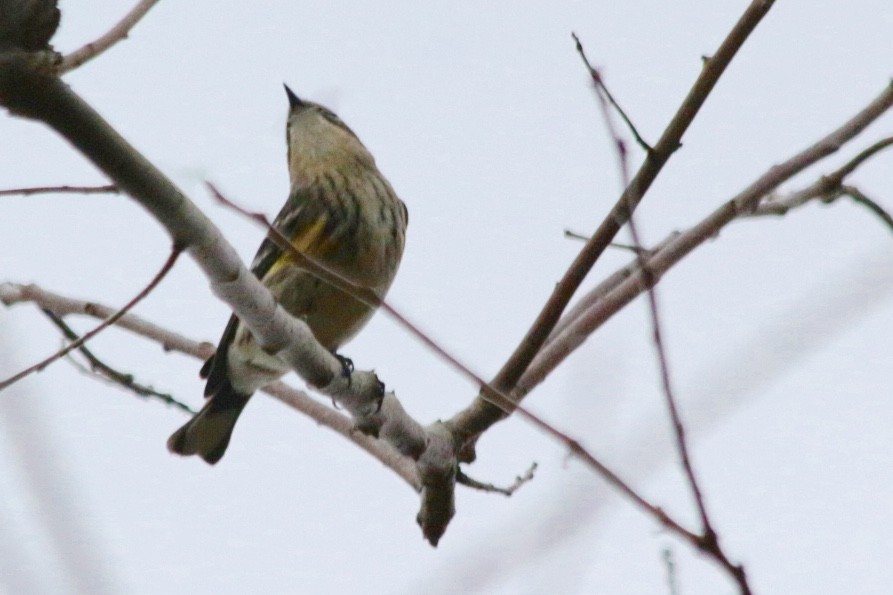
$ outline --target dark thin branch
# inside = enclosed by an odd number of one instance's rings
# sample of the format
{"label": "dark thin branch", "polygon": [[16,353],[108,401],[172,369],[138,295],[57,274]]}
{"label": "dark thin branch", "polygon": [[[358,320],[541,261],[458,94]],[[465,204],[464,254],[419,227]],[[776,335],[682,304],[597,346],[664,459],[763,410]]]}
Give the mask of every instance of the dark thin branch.
{"label": "dark thin branch", "polygon": [[610,247],[627,251],[639,256],[648,258],[646,257],[650,256],[654,250],[640,246],[632,245],[616,242],[612,242]]}
{"label": "dark thin branch", "polygon": [[639,146],[648,153],[652,152],[653,148],[644,140],[630,119],[610,92],[605,83],[598,70],[593,67],[589,61],[585,53],[580,40],[576,33],[571,32],[572,37],[575,42],[577,50],[588,70],[594,86],[599,93],[603,93],[605,98],[623,119]]}
{"label": "dark thin branch", "polygon": [[[647,256],[654,251],[651,249],[637,247],[633,245],[617,242],[611,242],[610,247],[632,252],[634,254],[638,254],[643,253]],[[567,229],[564,232],[565,237],[572,239],[585,241],[589,240],[589,237]]]}
{"label": "dark thin branch", "polygon": [[869,197],[856,187],[848,185],[842,185],[841,190],[842,194],[850,197],[853,201],[866,207],[885,223],[888,228],[893,232],[893,216],[878,203]]}
{"label": "dark thin branch", "polygon": [[71,193],[86,194],[109,193],[119,193],[119,189],[114,185],[90,186],[71,186],[66,185],[62,186],[35,187],[0,190],[0,196],[25,195],[52,193]]}
{"label": "dark thin branch", "polygon": [[[707,512],[702,491],[696,477],[688,448],[685,428],[680,415],[672,386],[666,349],[662,336],[663,334],[656,293],[654,289],[656,279],[647,266],[647,260],[640,256],[641,271],[646,278],[647,294],[652,325],[653,342],[658,356],[662,388],[666,403],[672,422],[682,466],[694,498],[701,520],[704,537],[708,542],[716,542],[716,536]],[[639,243],[637,233],[631,219],[630,228],[635,238],[635,243]]]}
{"label": "dark thin branch", "polygon": [[565,228],[564,233],[565,237],[567,238],[584,241],[588,241],[590,238],[590,236],[576,232]]}
{"label": "dark thin branch", "polygon": [[113,324],[143,299],[155,288],[173,267],[182,250],[175,245],[163,266],[146,287],[122,308],[89,332],[73,342],[61,350],[38,363],[14,375],[0,383],[0,392],[6,388],[33,373],[41,371],[46,367],[74,350],[79,348],[103,330]]}
{"label": "dark thin branch", "polygon": [[[136,382],[134,375],[121,372],[113,368],[101,360],[90,350],[82,344],[77,349],[88,361],[90,368],[84,371],[98,375],[115,384],[119,385],[141,397],[158,399],[168,405],[173,406],[194,415],[196,411],[167,393],[161,393],[150,387]],[[69,341],[79,341],[80,337],[62,318],[47,308],[41,308],[41,310]]]}
{"label": "dark thin branch", "polygon": [[885,150],[893,145],[893,135],[880,140],[871,145],[859,153],[842,167],[830,176],[839,182],[847,177],[862,165],[869,159],[878,153]]}
{"label": "dark thin branch", "polygon": [[[657,295],[655,288],[658,278],[648,266],[648,254],[644,249],[634,217],[631,213],[627,224],[635,247],[648,302],[653,342],[658,360],[662,391],[673,427],[677,450],[680,456],[682,467],[695,501],[702,525],[699,548],[720,563],[738,583],[742,593],[751,592],[741,565],[731,565],[720,547],[717,534],[713,527],[706,509],[703,494],[696,476],[689,452],[685,428],[680,416],[671,381],[669,364],[664,341]],[[628,156],[625,143],[611,117],[611,104],[602,86],[596,84],[594,89],[606,128],[616,148],[622,185],[625,189],[629,185]],[[590,66],[582,47],[577,39],[577,48],[595,80],[601,81],[601,76]],[[631,204],[630,211],[635,208]]]}
{"label": "dark thin branch", "polygon": [[456,481],[460,484],[473,489],[486,492],[502,494],[509,497],[522,486],[532,480],[538,464],[534,462],[528,470],[523,475],[517,476],[514,482],[509,487],[500,487],[493,484],[481,482],[472,478],[466,474],[460,469],[457,472]]}

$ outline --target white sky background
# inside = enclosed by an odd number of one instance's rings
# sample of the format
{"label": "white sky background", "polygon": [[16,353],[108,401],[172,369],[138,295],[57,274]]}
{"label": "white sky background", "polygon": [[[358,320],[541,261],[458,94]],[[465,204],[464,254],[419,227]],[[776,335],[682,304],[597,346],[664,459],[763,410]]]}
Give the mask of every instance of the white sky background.
{"label": "white sky background", "polygon": [[[584,69],[569,37],[573,29],[647,140],[655,141],[701,69],[700,57],[716,49],[747,1],[479,3],[321,2],[161,2],[120,46],[65,77],[67,82],[196,201],[249,261],[264,232],[211,201],[202,183],[212,179],[234,200],[274,215],[286,196],[283,80],[302,96],[328,104],[359,134],[410,209],[409,243],[390,301],[483,375],[492,376],[510,352],[581,245],[562,231],[592,232],[618,195],[618,173]],[[61,362],[0,395],[0,592],[92,592],[668,593],[661,551],[670,546],[684,595],[735,592],[728,578],[627,503],[557,445],[518,419],[499,424],[481,442],[473,477],[504,484],[537,460],[538,477],[510,499],[459,489],[456,516],[436,551],[424,542],[414,520],[418,497],[395,476],[345,441],[264,395],[251,401],[226,456],[216,467],[168,455],[163,442],[186,418],[181,412],[99,383]],[[893,580],[891,351],[893,342],[893,236],[864,209],[845,201],[832,206],[809,206],[781,219],[737,222],[667,275],[659,287],[672,370],[710,512],[730,555],[745,563],[755,590],[768,593],[885,593]],[[648,243],[695,223],[765,170],[834,129],[880,92],[893,71],[893,7],[888,0],[780,0],[737,57],[643,203],[638,218]],[[577,437],[652,500],[695,528],[695,511],[676,462],[641,299],[598,333],[529,398],[530,408]],[[147,282],[168,255],[168,237],[137,203],[121,196],[35,196],[0,199],[0,277],[121,306]],[[450,417],[476,391],[382,315],[343,351],[361,368],[375,368],[420,421]],[[0,187],[105,183],[103,176],[47,128],[0,116]],[[186,258],[136,313],[197,339],[216,341],[229,314]],[[112,329],[91,344],[108,362],[198,407],[201,399],[200,363]],[[33,307],[0,308],[0,372],[4,377],[59,347],[59,335]],[[56,47],[67,52],[100,35],[123,15],[123,2],[65,2]],[[893,153],[864,166],[851,181],[893,210]],[[839,153],[786,188],[804,186],[893,130],[890,114]],[[616,250],[599,262],[586,287],[630,259]],[[73,319],[82,331],[94,322]]]}

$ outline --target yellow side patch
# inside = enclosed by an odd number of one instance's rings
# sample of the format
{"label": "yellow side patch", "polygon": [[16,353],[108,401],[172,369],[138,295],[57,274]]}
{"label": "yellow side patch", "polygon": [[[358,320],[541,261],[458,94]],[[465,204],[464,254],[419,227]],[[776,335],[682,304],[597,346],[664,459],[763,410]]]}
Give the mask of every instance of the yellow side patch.
{"label": "yellow side patch", "polygon": [[[334,243],[331,238],[324,238],[324,232],[327,222],[326,218],[323,217],[318,219],[312,224],[303,229],[299,229],[296,235],[290,239],[293,246],[301,253],[315,260],[322,258],[334,247]],[[267,275],[272,275],[292,261],[291,255],[284,253],[281,257],[275,261]]]}

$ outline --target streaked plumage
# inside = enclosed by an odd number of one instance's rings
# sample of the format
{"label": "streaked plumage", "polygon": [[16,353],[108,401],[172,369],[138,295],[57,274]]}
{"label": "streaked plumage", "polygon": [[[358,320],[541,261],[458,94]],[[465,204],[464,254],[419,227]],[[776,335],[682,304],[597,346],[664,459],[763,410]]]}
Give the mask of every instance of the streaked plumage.
{"label": "streaked plumage", "polygon": [[[406,208],[378,170],[373,158],[356,136],[334,113],[319,105],[298,99],[286,86],[290,104],[287,126],[288,163],[291,185],[289,197],[273,224],[304,254],[320,264],[383,297],[391,285],[401,259],[408,216]],[[198,454],[211,465],[224,455],[236,420],[253,392],[283,375],[290,369],[282,360],[260,349],[249,330],[233,315],[225,329],[215,355],[202,367],[202,376],[208,378],[204,394],[210,399],[195,417],[170,437],[167,448],[180,455]],[[374,309],[352,298],[297,266],[270,238],[266,238],[257,253],[250,268],[289,313],[304,320],[322,345],[333,352],[358,333],[374,313]]]}

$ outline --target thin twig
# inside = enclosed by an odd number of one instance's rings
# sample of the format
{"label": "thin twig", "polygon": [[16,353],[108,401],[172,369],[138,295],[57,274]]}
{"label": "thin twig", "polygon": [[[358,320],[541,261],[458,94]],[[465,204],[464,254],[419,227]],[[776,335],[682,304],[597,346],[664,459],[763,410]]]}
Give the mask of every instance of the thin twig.
{"label": "thin twig", "polygon": [[[99,375],[113,383],[122,386],[128,390],[142,397],[159,399],[167,405],[171,405],[191,414],[197,413],[192,408],[168,394],[159,392],[152,388],[136,382],[134,375],[121,372],[113,368],[101,360],[90,350],[82,344],[77,349],[89,362],[90,368],[84,370],[89,373]],[[69,341],[79,341],[80,337],[62,318],[47,308],[41,308],[41,310]]]}
{"label": "thin twig", "polygon": [[622,118],[638,144],[643,149],[648,153],[652,152],[653,148],[644,140],[630,119],[610,92],[599,72],[590,63],[584,51],[580,39],[573,31],[571,34],[575,42],[577,50],[589,72],[593,84],[598,92],[603,94],[606,99]]}
{"label": "thin twig", "polygon": [[522,475],[516,477],[514,482],[509,487],[500,487],[493,484],[481,482],[470,477],[460,469],[457,471],[456,482],[470,488],[485,492],[502,494],[508,497],[512,496],[519,488],[533,479],[538,464],[534,462],[528,470]]}
{"label": "thin twig", "polygon": [[645,247],[633,245],[617,242],[611,242],[610,247],[626,251],[631,252],[636,255],[642,257],[646,257],[650,256],[653,252],[653,250]]}
{"label": "thin twig", "polygon": [[843,185],[840,190],[844,195],[849,196],[853,201],[866,207],[877,216],[893,231],[893,216],[878,203],[866,195],[858,187],[847,185]]}
{"label": "thin twig", "polygon": [[119,189],[114,185],[90,186],[71,186],[66,185],[62,186],[33,187],[12,189],[0,190],[0,196],[23,195],[28,195],[48,193],[74,193],[85,194],[108,193],[119,193]]}
{"label": "thin twig", "polygon": [[576,232],[565,228],[564,233],[565,237],[578,240],[587,241],[590,239],[590,236]]}
{"label": "thin twig", "polygon": [[[668,360],[664,343],[656,292],[654,288],[657,280],[647,267],[647,258],[640,256],[641,271],[645,279],[646,290],[649,306],[653,341],[658,358],[662,388],[666,403],[672,423],[682,466],[694,498],[701,520],[704,539],[709,543],[715,543],[716,535],[709,518],[701,489],[696,477],[688,448],[684,424],[682,423],[671,382]],[[629,223],[631,233],[636,244],[640,243],[639,237],[632,218]]]}
{"label": "thin twig", "polygon": [[130,31],[159,0],[141,0],[127,15],[105,34],[64,57],[58,69],[59,74],[63,74],[76,68],[107,50],[116,43],[127,37]]}
{"label": "thin twig", "polygon": [[880,152],[885,150],[893,145],[893,135],[879,140],[860,152],[852,159],[831,176],[839,182],[841,181],[852,173],[866,161]]}
{"label": "thin twig", "polygon": [[[609,247],[625,250],[637,254],[643,252],[647,255],[654,251],[652,250],[618,242],[611,242]],[[588,236],[566,229],[564,232],[565,237],[578,240],[587,241],[591,238]]]}
{"label": "thin twig", "polygon": [[142,290],[126,305],[96,327],[61,350],[38,363],[0,382],[0,391],[33,373],[40,371],[72,351],[79,348],[103,330],[112,325],[150,293],[167,274],[171,269],[182,251],[180,247],[175,245],[163,266],[146,287]]}

